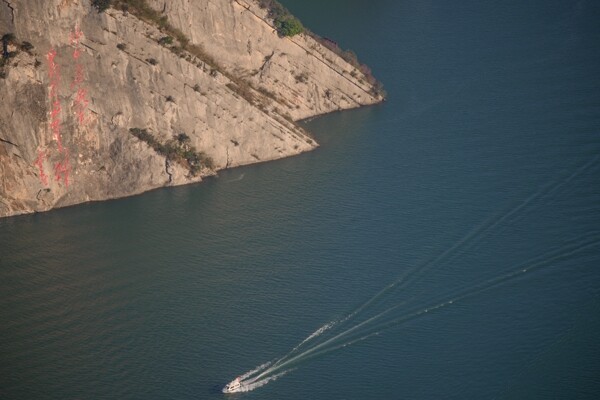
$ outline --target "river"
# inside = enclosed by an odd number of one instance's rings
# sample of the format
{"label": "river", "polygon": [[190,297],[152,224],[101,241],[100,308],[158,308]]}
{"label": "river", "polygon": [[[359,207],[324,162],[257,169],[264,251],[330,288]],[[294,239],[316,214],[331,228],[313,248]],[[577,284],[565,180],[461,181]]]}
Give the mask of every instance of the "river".
{"label": "river", "polygon": [[314,31],[354,50],[385,85],[389,100],[377,106],[327,115],[304,123],[322,145],[316,151],[287,159],[225,171],[198,185],[157,190],[134,197],[0,220],[0,399],[224,399],[220,390],[227,382],[265,362],[281,359],[319,328],[323,328],[264,377],[290,370],[286,375],[252,391],[229,396],[236,399],[501,399],[596,398],[600,390],[600,312],[600,24],[600,7],[593,1],[349,1],[286,0],[282,2]]}

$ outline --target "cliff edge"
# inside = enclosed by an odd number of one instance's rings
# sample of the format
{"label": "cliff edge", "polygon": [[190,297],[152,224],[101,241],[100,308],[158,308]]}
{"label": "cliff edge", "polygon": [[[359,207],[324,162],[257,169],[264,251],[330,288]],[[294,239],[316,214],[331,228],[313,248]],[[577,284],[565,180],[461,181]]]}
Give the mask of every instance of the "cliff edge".
{"label": "cliff edge", "polygon": [[0,34],[2,38],[0,75],[0,217],[40,211],[84,202],[129,196],[159,187],[197,182],[220,169],[286,157],[314,149],[318,144],[293,121],[319,114],[381,102],[383,97],[372,77],[357,64],[340,56],[326,41],[308,33],[286,36],[277,31],[270,11],[261,0],[144,0],[103,2],[113,6],[99,11],[98,1],[80,0],[0,0]]}

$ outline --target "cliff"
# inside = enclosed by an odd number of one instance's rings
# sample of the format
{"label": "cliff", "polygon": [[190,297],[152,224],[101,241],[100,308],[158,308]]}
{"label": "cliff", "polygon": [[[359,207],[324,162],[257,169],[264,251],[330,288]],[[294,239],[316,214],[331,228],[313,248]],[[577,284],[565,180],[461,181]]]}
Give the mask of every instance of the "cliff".
{"label": "cliff", "polygon": [[[112,2],[119,5],[100,13],[88,0],[0,0],[0,32],[3,36],[0,74],[0,217],[40,211],[83,202],[128,196],[159,187],[197,182],[220,169],[285,157],[314,149],[318,145],[294,120],[333,111],[381,102],[383,98],[357,66],[349,63],[308,33],[282,38],[276,31],[266,9],[253,0],[161,0]],[[153,12],[143,12],[147,3]]]}

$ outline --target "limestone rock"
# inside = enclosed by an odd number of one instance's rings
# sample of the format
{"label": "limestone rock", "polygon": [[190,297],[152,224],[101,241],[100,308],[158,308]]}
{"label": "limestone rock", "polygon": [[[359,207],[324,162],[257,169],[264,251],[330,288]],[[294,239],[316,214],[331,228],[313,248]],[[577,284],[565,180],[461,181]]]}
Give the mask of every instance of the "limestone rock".
{"label": "limestone rock", "polygon": [[314,149],[318,144],[292,120],[382,101],[359,71],[309,36],[278,37],[261,7],[253,0],[151,0],[147,3],[158,10],[195,45],[219,64],[219,69],[195,53],[182,50],[155,25],[125,11],[111,9],[99,14],[87,0],[1,0],[0,5],[0,34],[5,35],[0,83],[0,216],[16,215],[80,203],[133,195],[158,187],[196,182],[220,169],[285,157]]}

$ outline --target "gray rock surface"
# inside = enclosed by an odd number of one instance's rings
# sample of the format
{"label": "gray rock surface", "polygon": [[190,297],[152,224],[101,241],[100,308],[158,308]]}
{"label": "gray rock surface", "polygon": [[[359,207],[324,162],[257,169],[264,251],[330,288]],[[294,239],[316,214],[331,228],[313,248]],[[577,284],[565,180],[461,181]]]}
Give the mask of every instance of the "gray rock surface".
{"label": "gray rock surface", "polygon": [[[129,196],[159,187],[197,182],[221,169],[286,157],[314,149],[318,144],[292,120],[381,101],[359,71],[306,34],[284,39],[278,36],[262,9],[252,0],[153,0],[147,1],[220,65],[220,72],[198,56],[177,49],[177,43],[158,43],[165,35],[157,27],[121,10],[110,9],[101,14],[92,8],[89,0],[0,0],[0,34],[12,33],[15,38],[6,41],[10,58],[4,59],[0,86],[0,217],[40,211],[85,202]],[[155,144],[177,146],[180,152],[195,150],[202,162],[194,169],[181,157],[166,156]],[[131,128],[144,129],[153,138],[155,145],[132,134]],[[189,138],[184,144],[172,138],[183,133]]]}

